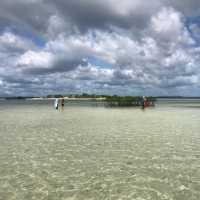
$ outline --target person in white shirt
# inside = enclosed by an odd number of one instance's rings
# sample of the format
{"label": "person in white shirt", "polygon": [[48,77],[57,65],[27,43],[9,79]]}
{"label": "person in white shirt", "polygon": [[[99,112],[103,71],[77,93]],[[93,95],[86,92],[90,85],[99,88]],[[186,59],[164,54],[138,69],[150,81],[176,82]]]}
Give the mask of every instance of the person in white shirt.
{"label": "person in white shirt", "polygon": [[54,102],[54,107],[58,110],[59,101],[57,97]]}

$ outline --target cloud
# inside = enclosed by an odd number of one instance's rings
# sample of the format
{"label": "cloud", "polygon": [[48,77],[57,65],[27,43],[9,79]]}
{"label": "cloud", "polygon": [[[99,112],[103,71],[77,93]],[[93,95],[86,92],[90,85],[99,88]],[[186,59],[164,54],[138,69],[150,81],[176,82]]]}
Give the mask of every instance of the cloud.
{"label": "cloud", "polygon": [[198,16],[200,11],[200,1],[196,0],[189,0],[191,1],[184,0],[168,1],[166,0],[165,3],[166,4],[167,4],[173,7],[181,12],[186,16]]}
{"label": "cloud", "polygon": [[200,25],[195,23],[191,23],[193,24],[190,24],[189,29],[191,32],[195,40],[199,43],[200,41]]}
{"label": "cloud", "polygon": [[86,63],[82,60],[72,59],[68,59],[64,57],[60,56],[60,57],[49,52],[45,52],[45,51],[38,52],[28,51],[20,57],[19,58],[16,63],[17,68],[23,73],[36,74],[41,75],[39,74],[44,74],[57,73],[70,71],[74,69],[80,65],[84,65]]}
{"label": "cloud", "polygon": [[0,47],[1,53],[4,52],[13,53],[21,53],[27,51],[29,49],[34,49],[35,47],[34,43],[31,41],[27,40],[27,39],[14,34],[13,33],[8,31],[9,32],[2,32],[4,33],[0,35]]}
{"label": "cloud", "polygon": [[[168,1],[155,0],[148,2],[141,0],[127,0],[123,1],[115,0],[90,1],[86,0],[69,1],[59,0],[25,0],[2,0],[0,4],[0,57],[1,61],[0,68],[0,94],[36,94],[66,92],[74,93],[84,91],[102,93],[137,94],[149,94],[153,95],[166,94],[188,94],[188,87],[193,95],[199,95],[197,88],[200,78],[199,64],[200,42],[199,34],[198,11],[199,1],[195,0],[189,1],[184,0]],[[197,20],[187,20],[191,18]]]}

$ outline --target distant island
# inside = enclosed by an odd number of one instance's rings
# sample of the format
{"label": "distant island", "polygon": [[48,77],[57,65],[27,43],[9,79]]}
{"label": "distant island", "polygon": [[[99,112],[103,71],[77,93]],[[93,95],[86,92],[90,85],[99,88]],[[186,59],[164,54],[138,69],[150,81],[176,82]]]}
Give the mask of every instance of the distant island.
{"label": "distant island", "polygon": [[[13,100],[18,100],[35,99],[52,99],[57,98],[74,99],[104,99],[113,100],[117,98],[125,98],[126,100],[132,98],[137,99],[142,97],[140,96],[125,96],[113,95],[95,94],[81,93],[83,94],[51,94],[44,96],[4,96],[0,97],[0,99]],[[196,96],[159,96],[154,96],[149,98],[151,98],[158,99],[200,99],[200,97]]]}
{"label": "distant island", "polygon": [[[106,95],[99,95],[95,94],[81,93],[83,94],[78,94],[72,95],[74,94],[67,95],[57,94],[49,95],[42,97],[23,96],[5,97],[2,99],[9,100],[46,100],[58,98],[63,98],[67,100],[80,100],[97,101],[101,101],[105,103],[105,106],[113,107],[130,106],[142,106],[144,103],[144,97],[140,96],[130,96]],[[145,100],[148,104],[148,106],[154,106],[156,101],[156,98],[154,97],[146,97]]]}
{"label": "distant island", "polygon": [[[50,94],[46,96],[14,96],[4,97],[0,97],[0,100],[49,100],[57,98],[64,98],[65,100],[72,101],[99,101],[104,102],[104,105],[108,107],[112,107],[139,106],[143,106],[144,104],[144,99],[142,96],[121,96],[115,95],[93,94],[84,93],[80,94],[70,94],[66,95],[60,94]],[[156,101],[159,99],[200,99],[200,97],[194,97],[174,96],[148,96],[144,98],[146,99],[145,100],[148,106],[155,106]]]}

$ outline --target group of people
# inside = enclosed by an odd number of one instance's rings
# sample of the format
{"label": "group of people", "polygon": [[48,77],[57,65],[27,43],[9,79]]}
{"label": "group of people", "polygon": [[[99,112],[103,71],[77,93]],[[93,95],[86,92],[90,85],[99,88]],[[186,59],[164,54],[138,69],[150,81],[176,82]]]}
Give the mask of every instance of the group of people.
{"label": "group of people", "polygon": [[[57,97],[54,102],[54,106],[58,111],[59,105],[59,99]],[[64,108],[64,98],[61,98],[60,101],[61,108]]]}

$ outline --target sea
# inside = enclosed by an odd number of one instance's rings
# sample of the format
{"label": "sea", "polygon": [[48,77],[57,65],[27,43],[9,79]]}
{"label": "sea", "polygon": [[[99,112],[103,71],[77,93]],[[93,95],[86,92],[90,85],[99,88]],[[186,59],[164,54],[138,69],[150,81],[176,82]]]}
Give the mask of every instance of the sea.
{"label": "sea", "polygon": [[91,101],[65,101],[65,107],[57,110],[53,107],[53,100],[0,100],[0,200],[200,200],[200,99],[158,99],[155,106],[145,109],[128,107],[118,108],[106,107],[103,102]]}

